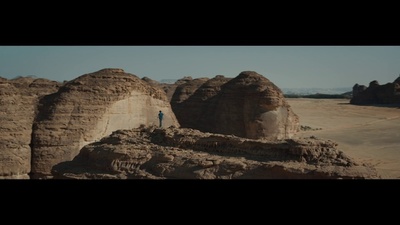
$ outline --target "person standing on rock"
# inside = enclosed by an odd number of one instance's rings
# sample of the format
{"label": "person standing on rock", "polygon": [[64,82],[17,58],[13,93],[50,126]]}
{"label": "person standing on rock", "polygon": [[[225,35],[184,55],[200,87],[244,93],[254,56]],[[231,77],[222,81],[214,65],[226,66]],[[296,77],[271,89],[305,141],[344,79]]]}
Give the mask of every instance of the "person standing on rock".
{"label": "person standing on rock", "polygon": [[162,111],[160,110],[158,115],[159,123],[159,127],[162,127],[162,123],[163,117],[164,115]]}

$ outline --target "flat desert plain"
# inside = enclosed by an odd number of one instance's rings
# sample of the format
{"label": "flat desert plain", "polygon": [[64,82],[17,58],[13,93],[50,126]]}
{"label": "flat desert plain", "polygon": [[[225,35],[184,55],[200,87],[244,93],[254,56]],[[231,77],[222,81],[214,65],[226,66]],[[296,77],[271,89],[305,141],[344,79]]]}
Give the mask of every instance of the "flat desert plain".
{"label": "flat desert plain", "polygon": [[342,151],[347,155],[361,163],[366,163],[375,167],[382,179],[400,179],[400,106],[359,106],[350,104],[348,99],[322,99],[300,98],[285,98],[299,118],[301,126],[309,126],[312,130],[303,130],[296,134],[295,137],[305,137],[314,136],[321,139],[328,139],[338,143],[337,148]]}

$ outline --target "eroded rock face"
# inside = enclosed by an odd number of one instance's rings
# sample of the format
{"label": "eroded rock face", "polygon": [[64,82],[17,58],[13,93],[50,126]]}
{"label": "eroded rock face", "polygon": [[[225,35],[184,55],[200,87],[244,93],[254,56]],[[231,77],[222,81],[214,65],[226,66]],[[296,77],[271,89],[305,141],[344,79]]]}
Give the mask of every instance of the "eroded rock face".
{"label": "eroded rock face", "polygon": [[190,77],[185,78],[187,79],[179,80],[177,81],[178,85],[175,89],[174,93],[171,99],[171,103],[181,103],[185,101],[191,97],[197,90],[199,88],[210,78],[199,78],[193,79]]}
{"label": "eroded rock face", "polygon": [[161,83],[157,81],[151,79],[147,77],[145,77],[141,79],[143,80],[152,86],[158,88],[163,89],[166,94],[169,102],[170,100],[171,102],[172,97],[175,92],[175,90],[179,84],[181,84],[183,80],[188,79],[193,79],[190,77],[185,77],[172,84],[170,83]]}
{"label": "eroded rock face", "polygon": [[211,99],[220,92],[221,86],[232,78],[226,78],[221,75],[219,75],[211,79],[205,78],[200,78],[188,81],[178,86],[171,100],[171,106],[179,122],[182,127],[198,129],[203,131],[207,131],[211,132],[215,130],[218,125],[218,121],[216,121],[214,116],[215,112],[215,102]]}
{"label": "eroded rock face", "polygon": [[400,76],[392,83],[388,83],[381,86],[378,81],[375,80],[370,82],[368,87],[361,85],[356,84],[353,88],[353,96],[349,103],[359,105],[371,105],[376,104],[380,105],[385,104],[400,104]]}
{"label": "eroded rock face", "polygon": [[[299,118],[292,110],[290,106],[286,101],[281,90],[265,77],[253,71],[244,71],[234,78],[226,78],[221,75],[209,80],[203,80],[194,84],[192,82],[188,82],[178,87],[171,101],[171,105],[182,127],[194,128],[206,132],[210,132],[224,134],[231,134],[242,137],[256,139],[280,139],[292,137],[294,133],[299,132]],[[187,94],[182,96],[182,92]]]}
{"label": "eroded rock face", "polygon": [[74,160],[60,163],[53,167],[52,173],[56,179],[379,179],[376,170],[371,166],[359,163],[350,158],[337,148],[337,143],[327,140],[323,140],[315,138],[291,139],[276,141],[258,140],[242,138],[236,136],[206,133],[194,129],[170,127],[166,129],[143,126],[135,129],[117,131],[97,142],[88,145],[83,148]]}
{"label": "eroded rock face", "polygon": [[121,69],[114,69],[110,68],[83,75],[63,85],[58,92],[40,99],[39,112],[33,127],[32,156],[32,178],[51,178],[51,168],[58,163],[72,160],[79,152],[82,147],[88,144],[99,140],[116,130],[133,128],[142,125],[158,125],[157,115],[160,110],[164,112],[163,126],[180,126],[172,110],[165,94],[162,90],[152,87],[135,75],[126,73]]}
{"label": "eroded rock face", "polygon": [[62,83],[45,79],[37,79],[30,77],[20,77],[15,79],[10,80],[3,78],[0,79],[0,153],[0,179],[30,179],[29,175],[31,168],[31,149],[30,145],[31,141],[32,127],[34,119],[37,114],[37,106],[39,99],[48,94],[56,92]]}

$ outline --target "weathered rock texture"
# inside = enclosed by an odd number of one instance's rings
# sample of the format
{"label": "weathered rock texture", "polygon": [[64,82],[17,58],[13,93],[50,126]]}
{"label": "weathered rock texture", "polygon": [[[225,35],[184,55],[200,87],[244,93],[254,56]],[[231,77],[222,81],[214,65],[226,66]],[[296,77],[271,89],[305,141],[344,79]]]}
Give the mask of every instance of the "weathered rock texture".
{"label": "weathered rock texture", "polygon": [[126,73],[121,69],[104,69],[93,73],[86,74],[64,84],[58,92],[40,99],[39,112],[33,127],[32,142],[32,178],[51,178],[51,168],[58,163],[72,160],[79,152],[82,147],[88,144],[99,140],[117,130],[134,128],[140,125],[149,125],[158,124],[157,114],[160,109],[165,113],[163,126],[180,126],[172,111],[166,95],[162,90],[152,87],[135,75]]}
{"label": "weathered rock texture", "polygon": [[[163,89],[166,94],[169,101],[172,99],[175,93],[177,87],[186,83],[189,82],[193,81],[193,78],[190,76],[186,76],[182,78],[173,83],[161,83],[157,81],[151,79],[147,77],[143,77],[142,80],[146,82],[152,86],[158,88]],[[206,80],[210,78],[197,78],[195,82],[199,80]],[[180,95],[185,95],[187,94],[181,91],[178,91]],[[189,89],[191,88],[188,89],[193,91],[196,89]]]}
{"label": "weathered rock texture", "polygon": [[292,110],[290,106],[286,101],[281,90],[265,77],[253,71],[244,71],[234,78],[226,78],[220,74],[212,79],[195,79],[178,86],[171,100],[171,106],[181,126],[201,130],[199,131],[225,134],[232,134],[241,137],[256,139],[280,139],[289,138],[299,131],[299,118]]}
{"label": "weathered rock texture", "polygon": [[31,169],[31,149],[30,145],[31,141],[32,127],[37,111],[37,106],[39,99],[45,95],[56,92],[62,83],[45,79],[28,77],[20,77],[18,78],[9,80],[4,78],[0,78],[0,179],[29,179],[29,173]]}
{"label": "weathered rock texture", "polygon": [[52,173],[56,179],[375,179],[379,178],[375,169],[368,165],[358,163],[336,148],[337,143],[327,140],[320,140],[315,138],[291,139],[276,141],[256,140],[227,135],[204,133],[194,129],[170,127],[166,129],[143,126],[135,129],[117,131],[97,142],[85,146],[73,160],[60,163],[53,167]]}
{"label": "weathered rock texture", "polygon": [[372,105],[376,104],[380,105],[385,104],[400,104],[400,76],[394,82],[390,83],[390,82],[384,85],[380,85],[376,80],[370,82],[368,87],[361,85],[355,84],[353,87],[353,96],[350,101],[351,104],[360,105]]}
{"label": "weathered rock texture", "polygon": [[[0,179],[94,178],[99,179],[211,179],[330,178],[359,179],[378,178],[374,169],[367,165],[361,165],[337,150],[336,143],[314,138],[290,140],[292,134],[300,129],[298,117],[292,111],[279,88],[263,76],[252,71],[244,71],[235,78],[229,78],[219,75],[211,79],[185,77],[171,86],[160,84],[147,78],[140,79],[135,75],[126,73],[121,69],[104,69],[93,73],[85,74],[71,81],[62,83],[29,77],[8,80],[0,77]],[[164,128],[157,128],[159,109],[165,113]],[[187,128],[181,128],[174,111]],[[369,86],[380,87],[375,82]]]}

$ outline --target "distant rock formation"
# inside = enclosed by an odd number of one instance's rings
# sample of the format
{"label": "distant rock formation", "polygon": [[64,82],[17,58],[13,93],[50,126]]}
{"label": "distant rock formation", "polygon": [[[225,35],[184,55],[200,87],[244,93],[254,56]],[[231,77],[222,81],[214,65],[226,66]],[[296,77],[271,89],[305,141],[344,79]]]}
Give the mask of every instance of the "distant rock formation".
{"label": "distant rock formation", "polygon": [[82,147],[88,144],[99,140],[117,130],[134,128],[140,125],[147,125],[158,124],[157,114],[160,109],[165,115],[163,123],[165,127],[172,126],[179,127],[179,123],[171,109],[170,104],[165,94],[162,90],[152,87],[135,75],[126,73],[121,69],[108,68],[92,73],[86,74],[66,83],[56,93],[43,97],[40,102],[38,115],[33,125],[32,142],[32,179],[51,178],[51,168],[58,163],[72,160],[79,152]]}
{"label": "distant rock formation", "polygon": [[390,105],[391,104],[400,104],[400,75],[394,82],[390,83],[390,82],[384,85],[380,85],[378,81],[376,80],[370,82],[368,87],[361,85],[357,84],[353,86],[353,95],[350,101],[351,104],[358,105],[372,105],[376,104],[381,105],[386,104]]}
{"label": "distant rock formation", "polygon": [[[175,90],[171,99],[171,104],[173,105],[176,103],[181,103],[185,101],[195,93],[199,87],[205,83],[210,78],[199,78],[193,79],[190,77],[186,77],[182,79],[180,79],[174,84],[176,85]],[[174,111],[175,112],[174,106],[172,106]]]}
{"label": "distant rock formation", "polygon": [[276,141],[270,141],[249,139],[228,135],[205,133],[193,129],[170,127],[166,129],[160,129],[154,126],[150,127],[142,126],[138,128],[127,130],[118,130],[97,142],[85,146],[73,160],[60,163],[53,167],[52,172],[55,179],[376,179],[380,178],[375,169],[369,165],[358,163],[336,148],[337,143],[327,140],[320,140],[315,138],[291,139]]}
{"label": "distant rock formation", "polygon": [[187,82],[193,80],[192,77],[188,76],[186,76],[182,78],[171,84],[172,83],[161,83],[157,81],[151,79],[147,77],[143,77],[142,80],[146,81],[149,84],[154,87],[162,89],[166,94],[169,102],[170,101],[171,101],[176,89],[178,86]]}
{"label": "distant rock formation", "polygon": [[359,85],[357,82],[353,87],[352,92],[352,96],[355,96],[367,89],[367,86],[363,85]]}
{"label": "distant rock formation", "polygon": [[300,129],[298,116],[292,110],[290,106],[286,101],[281,90],[265,77],[253,71],[244,71],[234,78],[229,78],[219,75],[211,79],[195,79],[178,86],[171,100],[171,106],[181,126],[201,130],[199,131],[233,135],[247,138],[260,139],[280,139],[289,138]]}
{"label": "distant rock formation", "polygon": [[37,106],[39,99],[46,95],[56,92],[61,85],[61,83],[40,78],[38,79],[30,77],[20,77],[10,80],[0,77],[0,165],[0,179],[30,179],[29,174],[31,170],[31,141],[32,127],[34,119],[37,114]]}

